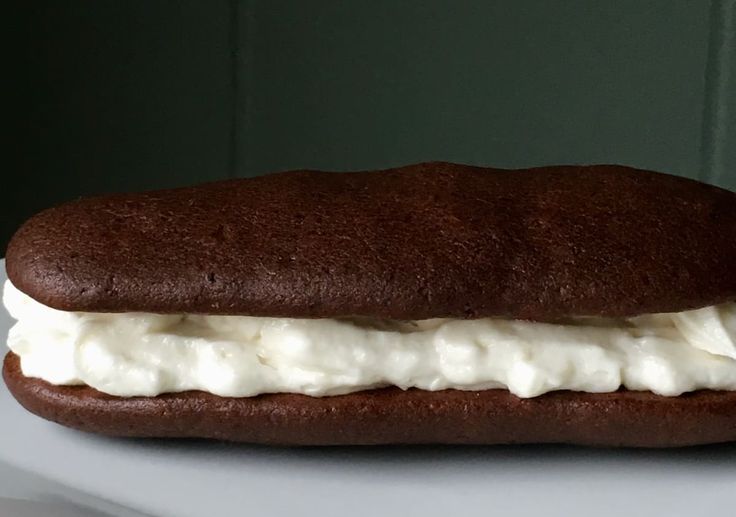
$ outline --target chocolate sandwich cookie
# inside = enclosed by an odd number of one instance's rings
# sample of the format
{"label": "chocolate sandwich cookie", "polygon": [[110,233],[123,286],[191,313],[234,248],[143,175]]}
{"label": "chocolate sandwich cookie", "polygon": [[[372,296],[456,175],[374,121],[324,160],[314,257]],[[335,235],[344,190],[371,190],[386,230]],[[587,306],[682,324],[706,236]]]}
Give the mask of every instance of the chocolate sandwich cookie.
{"label": "chocolate sandwich cookie", "polygon": [[30,219],[14,236],[7,251],[4,303],[18,323],[12,328],[2,376],[17,400],[33,413],[71,427],[118,436],[199,437],[274,444],[485,443],[555,442],[618,446],[678,446],[736,440],[736,194],[684,178],[618,166],[561,166],[511,171],[441,163],[428,163],[375,172],[336,173],[297,171],[171,190],[83,199],[49,209]]}
{"label": "chocolate sandwich cookie", "polygon": [[736,205],[733,193],[687,179],[617,166],[568,166],[509,171],[440,163],[430,163],[377,172],[335,173],[300,171],[206,184],[190,188],[84,199],[46,210],[22,225],[7,249],[7,275],[19,289],[48,306],[66,311],[192,313],[319,318],[354,316],[410,320],[442,317],[463,318],[498,317],[549,320],[576,315],[625,316],[682,310],[736,300]]}
{"label": "chocolate sandwich cookie", "polygon": [[40,379],[25,377],[21,372],[18,357],[11,353],[5,357],[3,373],[5,381],[20,403],[34,414],[72,428],[114,436],[149,437],[203,438],[280,445],[475,444],[564,443],[595,446],[670,447],[725,442],[736,439],[736,392],[699,391],[676,397],[661,397],[648,392],[622,391],[610,393],[553,392],[534,398],[519,398],[504,390],[462,391],[456,390],[428,391],[387,388],[319,398],[296,394],[267,394],[254,397],[228,398],[197,391],[166,394],[155,397],[113,397],[86,386],[54,386]]}

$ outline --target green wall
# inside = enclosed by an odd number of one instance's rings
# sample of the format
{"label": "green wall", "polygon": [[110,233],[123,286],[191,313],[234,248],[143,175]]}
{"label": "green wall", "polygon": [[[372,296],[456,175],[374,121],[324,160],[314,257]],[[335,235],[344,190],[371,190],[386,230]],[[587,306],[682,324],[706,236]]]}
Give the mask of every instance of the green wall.
{"label": "green wall", "polygon": [[251,31],[244,33],[241,46],[254,45],[240,70],[247,98],[240,116],[249,123],[239,136],[240,174],[309,165],[327,168],[373,167],[424,160],[430,158],[513,167],[566,162],[618,162],[688,174],[698,174],[708,40],[709,12],[707,2],[630,0],[613,2],[525,0],[513,2],[409,0],[397,11],[395,1],[328,2],[329,7],[315,9],[310,2],[256,2]]}
{"label": "green wall", "polygon": [[249,0],[17,1],[23,67],[18,75],[24,94],[17,126],[21,166],[4,173],[10,186],[0,228],[1,245],[23,219],[44,206],[90,193],[153,188],[302,167],[334,169],[374,168],[432,159],[512,167],[557,163],[617,162],[695,177],[736,189],[736,0],[539,0],[473,1],[469,0],[349,1]]}
{"label": "green wall", "polygon": [[12,168],[3,169],[4,190],[0,226],[0,255],[13,231],[26,218],[44,207],[83,195],[170,186],[227,177],[229,169],[232,108],[230,29],[230,7],[227,2],[184,0],[166,2],[158,0],[81,0],[55,1],[17,0],[12,19],[21,62],[12,78],[18,82],[19,98],[14,110],[16,147],[19,156]]}

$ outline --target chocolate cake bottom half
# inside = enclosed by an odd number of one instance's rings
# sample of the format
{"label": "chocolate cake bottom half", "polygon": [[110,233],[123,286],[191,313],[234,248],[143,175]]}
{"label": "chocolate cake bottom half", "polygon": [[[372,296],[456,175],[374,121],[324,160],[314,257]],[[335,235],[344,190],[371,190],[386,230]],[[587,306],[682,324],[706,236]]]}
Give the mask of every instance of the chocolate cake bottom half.
{"label": "chocolate cake bottom half", "polygon": [[669,447],[736,441],[736,392],[704,390],[667,398],[648,392],[622,390],[610,393],[552,392],[533,398],[519,398],[505,390],[465,391],[454,390],[426,391],[415,389],[403,390],[391,387],[335,396],[317,397],[295,394],[272,394],[241,398],[226,398],[202,392],[171,393],[152,397],[118,397],[105,394],[87,386],[57,386],[22,375],[19,357],[11,352],[5,355],[3,377],[13,396],[28,410],[41,417],[75,429],[120,437],[205,438],[241,442],[299,446],[318,445],[563,443],[596,446]]}

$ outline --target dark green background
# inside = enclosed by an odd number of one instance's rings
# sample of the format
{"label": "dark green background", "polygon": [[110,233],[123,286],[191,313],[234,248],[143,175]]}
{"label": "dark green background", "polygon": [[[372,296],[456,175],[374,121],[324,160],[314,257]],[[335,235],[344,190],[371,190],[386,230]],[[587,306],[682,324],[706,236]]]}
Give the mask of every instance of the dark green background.
{"label": "dark green background", "polygon": [[21,159],[4,174],[5,193],[0,231],[1,248],[22,220],[43,207],[85,194],[163,187],[290,168],[358,169],[435,159],[510,167],[558,163],[614,162],[668,171],[736,189],[736,9],[734,0],[564,0],[454,1],[140,0],[128,1],[18,1],[12,16],[19,43],[18,98],[10,98],[17,118],[13,150]]}

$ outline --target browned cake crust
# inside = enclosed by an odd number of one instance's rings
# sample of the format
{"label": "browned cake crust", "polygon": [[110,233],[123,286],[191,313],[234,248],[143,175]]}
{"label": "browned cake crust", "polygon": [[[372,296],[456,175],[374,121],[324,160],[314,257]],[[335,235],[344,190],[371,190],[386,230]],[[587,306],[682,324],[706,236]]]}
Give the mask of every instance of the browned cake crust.
{"label": "browned cake crust", "polygon": [[[175,190],[84,199],[44,211],[27,222],[16,234],[7,250],[7,274],[18,288],[45,304],[64,310],[176,312],[302,317],[368,316],[399,319],[496,316],[544,320],[573,315],[621,316],[688,309],[736,299],[736,194],[673,176],[609,165],[547,167],[513,172],[442,163],[429,163],[372,173],[287,172],[251,179],[225,181]],[[416,395],[399,394],[402,404]]]}
{"label": "browned cake crust", "polygon": [[388,388],[340,396],[317,398],[293,394],[264,395],[248,398],[225,398],[201,392],[190,392],[149,397],[120,398],[104,394],[89,387],[54,386],[42,380],[25,377],[20,370],[18,357],[10,353],[5,357],[3,375],[12,394],[28,410],[44,418],[72,428],[114,436],[204,438],[253,443],[289,445],[346,445],[442,443],[447,444],[563,443],[600,446],[669,447],[736,441],[736,392],[701,391],[676,397],[661,397],[648,392],[623,391],[599,394],[572,392],[555,392],[531,399],[520,399],[504,390],[470,391],[449,390],[434,392]]}

